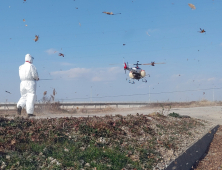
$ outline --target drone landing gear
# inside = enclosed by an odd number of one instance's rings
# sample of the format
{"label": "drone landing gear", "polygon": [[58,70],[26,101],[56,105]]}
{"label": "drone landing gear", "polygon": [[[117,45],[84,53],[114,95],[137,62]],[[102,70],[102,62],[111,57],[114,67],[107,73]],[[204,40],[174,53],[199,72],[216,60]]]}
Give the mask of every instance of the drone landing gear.
{"label": "drone landing gear", "polygon": [[134,84],[136,83],[133,81],[132,80],[132,83],[130,79],[129,82],[129,83]]}
{"label": "drone landing gear", "polygon": [[147,83],[147,80],[146,79],[142,79],[142,83],[143,82]]}

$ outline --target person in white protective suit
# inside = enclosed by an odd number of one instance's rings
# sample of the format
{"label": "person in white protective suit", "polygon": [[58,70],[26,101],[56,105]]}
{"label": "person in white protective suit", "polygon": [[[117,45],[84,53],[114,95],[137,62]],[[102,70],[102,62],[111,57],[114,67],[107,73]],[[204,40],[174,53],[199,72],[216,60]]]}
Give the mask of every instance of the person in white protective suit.
{"label": "person in white protective suit", "polygon": [[36,98],[36,81],[40,80],[39,79],[38,74],[36,67],[32,64],[34,59],[30,54],[26,54],[25,59],[25,63],[19,67],[19,74],[21,82],[20,85],[20,89],[21,97],[17,104],[17,112],[20,116],[21,115],[21,111],[26,105],[26,111],[28,115],[28,117],[35,116],[34,114],[33,116],[34,109],[34,105]]}

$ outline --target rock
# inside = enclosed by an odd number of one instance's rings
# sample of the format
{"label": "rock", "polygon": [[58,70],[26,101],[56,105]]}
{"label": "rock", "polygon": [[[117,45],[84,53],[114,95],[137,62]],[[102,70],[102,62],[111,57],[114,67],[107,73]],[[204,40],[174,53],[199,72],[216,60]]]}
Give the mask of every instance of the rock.
{"label": "rock", "polygon": [[106,144],[108,143],[110,139],[102,137],[101,136],[98,140],[99,143]]}
{"label": "rock", "polygon": [[65,152],[69,152],[69,149],[65,148],[64,150]]}
{"label": "rock", "polygon": [[80,150],[84,151],[85,149],[85,147],[80,147]]}
{"label": "rock", "polygon": [[79,160],[80,164],[83,165],[84,164],[84,160]]}
{"label": "rock", "polygon": [[51,157],[47,158],[51,161],[55,159]]}
{"label": "rock", "polygon": [[52,164],[56,163],[56,159],[55,159],[51,161],[50,164]]}
{"label": "rock", "polygon": [[4,163],[3,160],[1,165],[2,165],[0,168],[3,169],[6,167],[5,161]]}
{"label": "rock", "polygon": [[90,167],[90,164],[88,163],[85,164],[86,167]]}

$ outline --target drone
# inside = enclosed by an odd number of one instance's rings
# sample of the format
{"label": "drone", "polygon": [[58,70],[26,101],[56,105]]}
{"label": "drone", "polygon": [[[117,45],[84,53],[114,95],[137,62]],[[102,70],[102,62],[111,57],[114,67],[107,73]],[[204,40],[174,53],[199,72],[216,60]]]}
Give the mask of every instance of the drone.
{"label": "drone", "polygon": [[150,77],[149,73],[147,76],[145,70],[142,69],[138,66],[141,65],[148,65],[155,66],[155,64],[166,64],[164,63],[157,63],[153,62],[144,64],[139,64],[139,62],[138,60],[136,64],[132,64],[136,66],[132,68],[129,67],[128,61],[126,64],[124,61],[124,66],[125,74],[127,69],[129,72],[129,76],[130,78],[129,83],[134,84],[135,84],[134,79],[139,81],[141,78],[142,82],[148,83],[147,82],[147,81],[145,77],[148,76]]}

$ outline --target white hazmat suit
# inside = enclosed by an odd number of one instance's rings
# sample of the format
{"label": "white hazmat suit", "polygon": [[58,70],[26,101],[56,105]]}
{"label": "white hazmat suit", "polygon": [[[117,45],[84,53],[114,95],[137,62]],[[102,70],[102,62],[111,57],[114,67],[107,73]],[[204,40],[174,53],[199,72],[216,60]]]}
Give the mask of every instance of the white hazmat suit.
{"label": "white hazmat suit", "polygon": [[17,104],[17,108],[22,107],[20,108],[24,108],[26,105],[26,111],[28,115],[31,114],[33,114],[34,110],[34,105],[36,98],[36,81],[39,80],[38,73],[35,67],[32,63],[33,63],[33,57],[29,54],[28,53],[25,57],[25,63],[19,67],[19,74],[21,82],[20,85],[20,89],[21,97]]}

